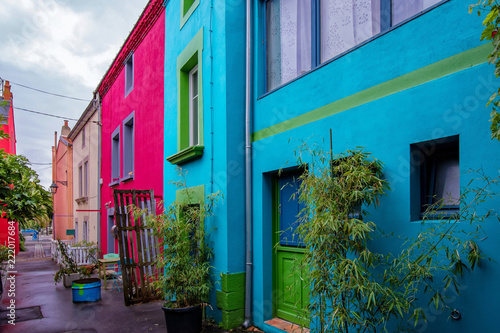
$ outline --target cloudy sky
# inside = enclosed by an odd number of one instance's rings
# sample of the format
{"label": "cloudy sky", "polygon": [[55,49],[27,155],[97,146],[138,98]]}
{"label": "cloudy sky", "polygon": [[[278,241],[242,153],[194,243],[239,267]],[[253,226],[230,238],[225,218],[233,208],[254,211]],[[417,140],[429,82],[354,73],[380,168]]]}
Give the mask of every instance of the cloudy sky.
{"label": "cloudy sky", "polygon": [[[51,148],[54,144],[54,131],[60,132],[64,119],[78,119],[92,98],[95,89],[116,55],[149,0],[87,0],[83,1],[65,0],[0,0],[0,78],[11,82],[12,87],[17,141],[17,153],[28,158],[39,175],[42,185],[48,188],[52,181],[51,170]],[[54,96],[23,87],[24,86],[46,91],[52,93],[87,100],[82,101]],[[21,110],[15,107],[63,117],[57,118],[37,114]],[[72,129],[76,120],[69,120],[69,124]]]}

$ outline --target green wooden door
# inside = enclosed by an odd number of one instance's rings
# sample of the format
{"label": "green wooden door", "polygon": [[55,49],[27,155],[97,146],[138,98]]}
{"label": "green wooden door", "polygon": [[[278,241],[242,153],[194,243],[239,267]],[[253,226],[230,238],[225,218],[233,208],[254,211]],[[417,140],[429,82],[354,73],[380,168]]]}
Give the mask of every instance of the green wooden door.
{"label": "green wooden door", "polygon": [[298,199],[297,192],[299,184],[297,178],[300,174],[294,173],[279,177],[275,183],[275,187],[273,204],[274,208],[274,233],[273,244],[275,248],[273,261],[274,267],[274,316],[308,327],[309,320],[306,311],[308,303],[308,296],[309,284],[307,271],[307,267],[302,267],[301,260],[305,250],[303,244],[294,232],[298,225],[298,221],[297,217],[302,207]]}

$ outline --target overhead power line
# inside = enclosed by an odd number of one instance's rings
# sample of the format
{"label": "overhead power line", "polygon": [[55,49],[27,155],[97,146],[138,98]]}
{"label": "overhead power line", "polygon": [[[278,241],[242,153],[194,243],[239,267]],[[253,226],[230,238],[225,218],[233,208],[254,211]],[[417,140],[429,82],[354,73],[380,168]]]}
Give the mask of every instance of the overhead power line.
{"label": "overhead power line", "polygon": [[51,117],[58,118],[66,120],[71,120],[78,121],[78,119],[66,117],[64,116],[55,115],[37,111],[27,109],[18,107],[14,107],[14,109],[27,112],[38,114]]}
{"label": "overhead power line", "polygon": [[[46,116],[68,120],[78,121],[78,119],[72,118],[71,118],[64,116],[55,115],[43,112],[31,110],[14,106],[14,109],[27,112],[33,113],[41,115]],[[98,121],[94,121],[90,120],[87,122],[99,124],[99,122]]]}
{"label": "overhead power line", "polygon": [[[24,88],[29,89],[43,93],[59,97],[76,100],[81,101],[89,102],[91,100],[87,99],[83,99],[59,94],[49,92],[39,89],[31,87],[24,85],[11,81],[9,81],[10,83]],[[0,78],[0,80],[5,80],[2,78]]]}
{"label": "overhead power line", "polygon": [[30,164],[37,165],[52,165],[52,163],[41,163],[29,162]]}

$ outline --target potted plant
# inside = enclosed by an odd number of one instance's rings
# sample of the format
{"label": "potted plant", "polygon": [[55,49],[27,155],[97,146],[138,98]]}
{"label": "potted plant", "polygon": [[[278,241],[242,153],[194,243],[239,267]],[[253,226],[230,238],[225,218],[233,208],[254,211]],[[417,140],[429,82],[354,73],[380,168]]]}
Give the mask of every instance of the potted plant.
{"label": "potted plant", "polygon": [[[168,332],[188,333],[201,332],[202,322],[202,307],[213,284],[211,277],[211,266],[210,262],[213,256],[213,252],[208,240],[209,233],[205,222],[213,213],[216,202],[223,196],[219,192],[205,196],[197,193],[191,188],[186,188],[184,177],[182,181],[173,182],[179,189],[177,193],[177,200],[164,210],[162,215],[151,218],[148,223],[153,229],[158,237],[162,253],[157,257],[156,262],[158,275],[153,283],[165,302],[163,308]],[[180,172],[181,176],[185,175]]]}
{"label": "potted plant", "polygon": [[60,266],[59,270],[55,273],[54,280],[55,284],[56,284],[63,280],[63,284],[66,288],[70,288],[72,286],[72,282],[83,277],[89,277],[91,272],[85,267],[80,267],[76,261],[73,256],[69,251],[68,246],[64,243],[58,239],[57,248],[59,253],[62,260],[59,264]]}

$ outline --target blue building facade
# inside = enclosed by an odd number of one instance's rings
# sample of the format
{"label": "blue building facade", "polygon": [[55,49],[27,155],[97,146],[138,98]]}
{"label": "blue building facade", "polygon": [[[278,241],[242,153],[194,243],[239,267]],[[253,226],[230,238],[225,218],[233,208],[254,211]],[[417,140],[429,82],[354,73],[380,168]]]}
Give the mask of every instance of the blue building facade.
{"label": "blue building facade", "polygon": [[[165,29],[165,80],[164,175],[164,202],[168,204],[179,198],[180,193],[171,181],[180,181],[177,166],[187,173],[185,179],[188,187],[200,198],[220,190],[224,197],[223,202],[219,202],[212,219],[205,221],[205,228],[210,229],[215,228],[211,233],[211,240],[214,248],[213,275],[218,292],[211,293],[210,300],[212,307],[207,309],[217,322],[223,322],[226,326],[239,324],[243,321],[244,273],[244,200],[243,195],[244,181],[244,127],[244,82],[245,68],[244,64],[245,40],[245,10],[244,6],[233,6],[231,1],[181,0],[182,1],[164,1],[166,18]],[[221,273],[224,280],[221,284]]]}
{"label": "blue building facade", "polygon": [[[469,2],[464,0],[434,1],[351,1],[254,1],[253,40],[254,73],[253,82],[253,162],[252,166],[253,218],[253,319],[257,326],[274,331],[265,321],[280,315],[279,284],[281,258],[276,258],[273,219],[276,208],[283,215],[282,201],[276,199],[276,181],[283,177],[278,175],[278,170],[297,167],[295,152],[302,141],[315,142],[325,150],[330,150],[329,130],[332,129],[333,153],[337,154],[359,146],[384,163],[384,173],[392,189],[369,218],[385,231],[404,236],[413,236],[422,228],[421,217],[422,197],[436,195],[420,188],[424,182],[419,163],[414,162],[415,156],[422,153],[423,146],[432,147],[432,153],[424,154],[429,163],[438,163],[435,182],[446,182],[446,192],[457,196],[474,175],[466,171],[482,169],[490,177],[498,176],[500,143],[490,140],[488,98],[499,86],[492,73],[493,68],[485,61],[492,45],[481,43],[482,19],[468,13]],[[500,294],[495,277],[500,275],[500,266],[486,261],[478,270],[464,276],[462,295],[454,297],[449,306],[460,311],[462,320],[452,321],[449,312],[426,309],[427,323],[421,322],[415,329],[428,332],[451,331],[495,330],[496,325],[492,320],[496,295]],[[500,229],[497,221],[490,220],[483,225],[487,236],[479,245],[488,257],[498,257]],[[400,251],[389,244],[377,244],[378,251]],[[500,202],[491,199],[482,208],[497,208]]]}
{"label": "blue building facade", "polygon": [[[301,203],[284,199],[283,184],[294,183],[300,172],[295,153],[302,141],[314,142],[326,150],[330,149],[330,129],[335,154],[360,146],[384,163],[384,174],[392,190],[381,199],[379,207],[371,212],[370,219],[387,232],[410,237],[423,229],[421,212],[426,197],[448,193],[456,197],[474,175],[466,171],[482,169],[488,176],[497,177],[500,163],[500,143],[490,139],[487,101],[499,83],[486,59],[492,45],[479,42],[483,19],[468,13],[469,0],[392,0],[270,0],[251,2],[251,94],[250,107],[252,118],[251,200],[252,204],[252,249],[251,304],[252,323],[268,332],[280,332],[268,321],[276,317],[303,324],[310,322],[281,299],[283,271],[301,252],[299,243],[281,245],[275,220],[300,209]],[[215,253],[214,276],[219,283],[210,300],[216,321],[230,327],[242,322],[245,275],[245,67],[245,1],[166,0],[165,97],[164,201],[176,200],[176,189],[169,181],[178,179],[176,165],[187,171],[187,184],[204,195],[221,190],[225,198],[206,227],[216,226],[212,238]],[[500,273],[500,265],[485,261],[476,271],[464,275],[462,293],[446,304],[462,313],[461,320],[451,320],[449,312],[426,309],[427,322],[418,322],[417,331],[495,331],[495,302],[500,290],[496,282]],[[479,244],[486,255],[498,261],[500,226],[492,220],[482,225],[487,235]],[[376,244],[380,252],[399,251],[393,244]],[[484,203],[482,208],[495,209],[500,203],[496,198]],[[451,210],[460,208],[457,201],[450,201]],[[306,298],[293,301],[306,307]]]}

